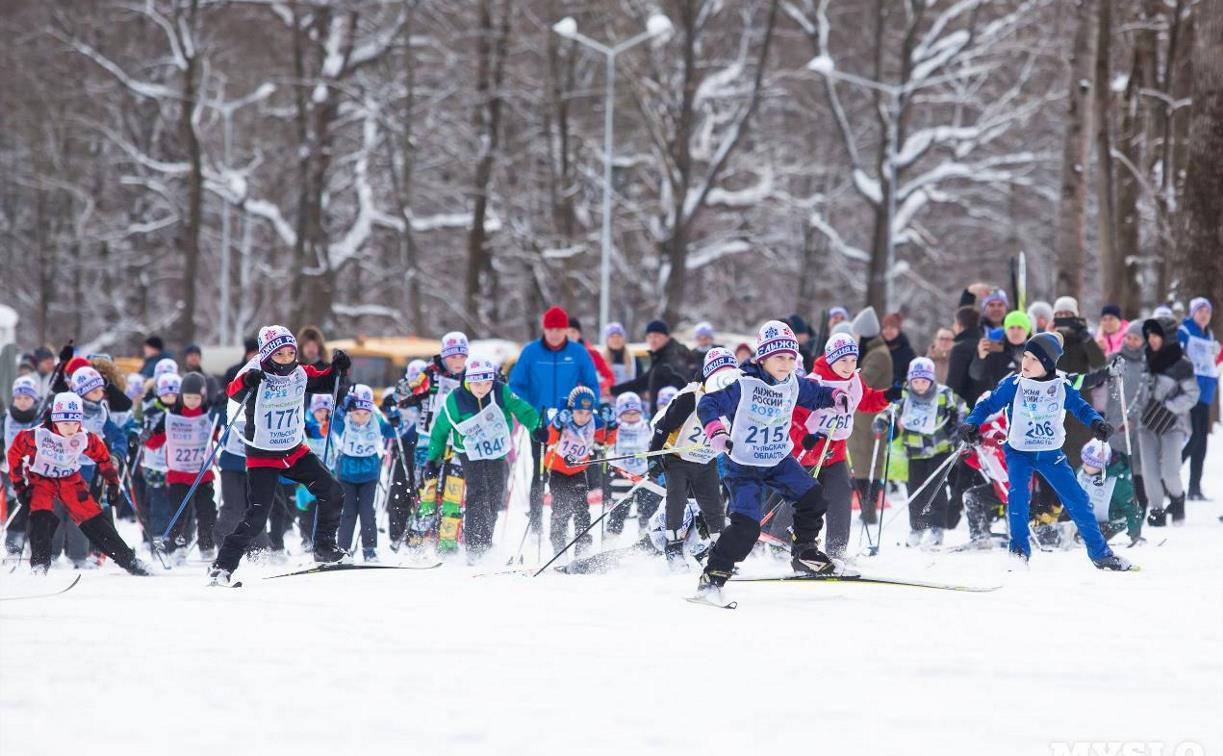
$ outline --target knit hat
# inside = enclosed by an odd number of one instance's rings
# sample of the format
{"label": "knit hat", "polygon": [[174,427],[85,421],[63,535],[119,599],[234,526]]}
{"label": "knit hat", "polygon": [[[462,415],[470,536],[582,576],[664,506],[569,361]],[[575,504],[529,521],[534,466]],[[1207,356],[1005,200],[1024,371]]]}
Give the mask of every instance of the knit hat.
{"label": "knit hat", "polygon": [[580,334],[583,330],[582,325],[579,318],[573,317],[569,317],[568,322],[568,328],[575,330],[577,330]]}
{"label": "knit hat", "polygon": [[355,384],[348,395],[349,411],[360,410],[373,411],[374,407],[374,396],[371,387],[365,384]]}
{"label": "knit hat", "polygon": [[331,412],[333,408],[333,402],[330,394],[312,394],[309,407],[309,410],[311,414],[319,410],[323,410]]}
{"label": "knit hat", "polygon": [[1032,323],[1028,315],[1021,311],[1016,310],[1009,313],[1005,316],[1003,323],[1004,328],[1008,329],[1012,327],[1019,326],[1023,327],[1025,331],[1025,335],[1030,335],[1032,331]]}
{"label": "knit hat", "polygon": [[924,357],[916,357],[910,363],[907,372],[907,380],[911,382],[916,379],[925,379],[935,383],[935,367],[933,362],[930,358]]}
{"label": "knit hat", "polygon": [[155,396],[160,397],[169,394],[177,394],[181,393],[181,377],[175,373],[166,373],[156,378],[155,387]]}
{"label": "knit hat", "polygon": [[1043,319],[1051,322],[1053,318],[1053,308],[1049,303],[1042,301],[1034,301],[1028,308],[1027,312],[1030,322],[1030,326],[1034,327],[1038,320]]}
{"label": "knit hat", "polygon": [[762,325],[758,333],[755,354],[756,362],[761,362],[772,354],[787,353],[797,359],[799,352],[799,345],[793,330],[783,322],[776,320],[771,320]]}
{"label": "knit hat", "polygon": [[809,333],[809,327],[805,319],[796,313],[797,314],[792,314],[784,321],[789,324],[796,334]]}
{"label": "knit hat", "polygon": [[35,362],[41,362],[48,359],[54,359],[56,356],[50,349],[44,346],[39,346],[34,349],[33,356]]}
{"label": "knit hat", "polygon": [[1060,334],[1056,332],[1044,332],[1034,336],[1028,340],[1025,346],[1025,352],[1030,353],[1038,360],[1045,369],[1047,376],[1056,373],[1056,366],[1064,351],[1063,340]]}
{"label": "knit hat", "polygon": [[134,398],[144,393],[144,387],[145,377],[139,373],[130,373],[126,375],[126,381],[125,394],[130,398]]}
{"label": "knit hat", "polygon": [[182,377],[180,391],[181,394],[189,394],[193,395],[206,396],[207,384],[205,376],[198,372],[190,372]]}
{"label": "knit hat", "polygon": [[73,357],[66,362],[64,372],[66,376],[70,377],[78,370],[84,367],[91,367],[91,363],[87,358],[78,355]]}
{"label": "knit hat", "polygon": [[160,336],[155,335],[151,335],[144,340],[143,344],[159,351],[164,351],[164,343]]}
{"label": "knit hat", "polygon": [[844,334],[852,336],[853,334],[853,329],[852,324],[848,321],[843,321],[834,326],[831,332],[832,335]]}
{"label": "knit hat", "polygon": [[461,332],[456,331],[447,333],[442,337],[440,354],[443,359],[452,356],[467,356],[469,353],[469,343],[466,335]]}
{"label": "knit hat", "polygon": [[617,418],[628,412],[643,412],[643,404],[639,395],[633,392],[626,392],[616,397],[615,408],[615,414]]}
{"label": "knit hat", "polygon": [[845,307],[839,306],[834,306],[829,309],[828,313],[830,318],[838,315],[847,320],[849,319],[849,312]]}
{"label": "knit hat", "polygon": [[665,386],[659,389],[656,402],[657,406],[660,410],[669,404],[680,391],[675,386]]}
{"label": "knit hat", "polygon": [[708,338],[712,339],[715,335],[714,327],[708,321],[702,321],[695,326],[693,331],[694,339]]}
{"label": "knit hat", "polygon": [[567,398],[567,407],[571,410],[589,410],[593,411],[597,405],[597,398],[593,390],[588,387],[579,385],[572,389]]}
{"label": "knit hat", "polygon": [[1111,315],[1119,319],[1122,317],[1120,307],[1115,304],[1107,304],[1102,308],[1101,317]]}
{"label": "knit hat", "polygon": [[1143,321],[1136,319],[1129,322],[1125,332],[1125,336],[1134,335],[1139,337],[1143,337]]}
{"label": "knit hat", "polygon": [[83,401],[77,394],[70,392],[60,392],[55,395],[52,405],[51,414],[51,422],[83,422]]}
{"label": "knit hat", "polygon": [[413,381],[427,368],[427,361],[420,359],[414,359],[409,362],[405,370],[405,376],[409,382]]}
{"label": "knit hat", "polygon": [[258,335],[259,363],[267,362],[275,352],[284,347],[289,346],[293,348],[295,353],[298,347],[296,339],[291,331],[281,325],[271,325],[260,328]]}
{"label": "knit hat", "polygon": [[982,309],[995,302],[1000,302],[1005,305],[1010,304],[1006,292],[1000,288],[995,288],[983,297],[981,304]]}
{"label": "knit hat", "polygon": [[569,324],[569,319],[565,310],[558,306],[553,306],[544,312],[542,320],[542,325],[544,329],[568,328]]}
{"label": "knit hat", "polygon": [[831,336],[825,345],[824,350],[825,361],[831,366],[840,359],[847,357],[856,357],[860,354],[858,344],[851,334],[838,333]]}
{"label": "knit hat", "polygon": [[1057,297],[1053,306],[1053,310],[1055,314],[1059,312],[1071,312],[1075,317],[1079,317],[1079,305],[1075,298],[1068,296]]}
{"label": "knit hat", "polygon": [[39,398],[39,386],[37,381],[32,376],[26,375],[16,377],[12,385],[12,395],[14,398],[21,395],[27,396],[36,400]]}
{"label": "knit hat", "polygon": [[493,362],[487,359],[479,358],[472,358],[466,363],[465,378],[467,383],[475,382],[496,380],[497,370]]}
{"label": "knit hat", "polygon": [[702,378],[707,379],[718,370],[737,367],[737,361],[735,355],[727,349],[722,347],[713,347],[706,352],[703,362],[702,369]]}
{"label": "knit hat", "polygon": [[1093,467],[1099,469],[1103,469],[1107,468],[1111,458],[1111,448],[1108,442],[1094,439],[1083,446],[1081,453],[1081,458],[1084,465]]}
{"label": "knit hat", "polygon": [[880,332],[880,324],[876,313],[873,307],[868,306],[855,317],[852,322],[852,332],[858,339],[869,338],[874,338],[878,336]]}
{"label": "knit hat", "polygon": [[93,391],[105,387],[105,380],[97,370],[91,367],[82,367],[72,374],[71,381],[72,392],[79,396],[83,397]]}
{"label": "knit hat", "polygon": [[627,338],[627,334],[626,330],[622,324],[618,322],[612,322],[607,324],[604,330],[603,336],[605,343],[611,335],[619,335]]}
{"label": "knit hat", "polygon": [[1191,300],[1189,304],[1187,315],[1191,318],[1195,315],[1198,310],[1203,309],[1213,312],[1213,308],[1211,303],[1206,297],[1196,297]]}
{"label": "knit hat", "polygon": [[658,333],[664,335],[670,335],[669,327],[666,322],[660,319],[656,319],[649,322],[646,327],[645,332],[647,335],[651,333]]}

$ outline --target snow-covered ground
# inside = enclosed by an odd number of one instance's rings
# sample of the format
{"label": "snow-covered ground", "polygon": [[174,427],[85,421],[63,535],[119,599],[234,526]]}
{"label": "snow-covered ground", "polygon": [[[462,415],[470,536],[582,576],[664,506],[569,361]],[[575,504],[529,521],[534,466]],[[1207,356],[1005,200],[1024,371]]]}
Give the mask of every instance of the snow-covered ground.
{"label": "snow-covered ground", "polygon": [[[204,588],[203,565],[190,565],[146,579],[127,577],[112,566],[89,572],[72,592],[51,598],[0,602],[0,754],[363,754],[696,754],[821,753],[896,754],[1223,753],[1223,438],[1215,429],[1206,488],[1216,501],[1190,504],[1187,527],[1149,530],[1147,547],[1120,551],[1143,566],[1142,573],[1103,573],[1093,568],[1082,551],[1035,554],[1030,572],[1007,574],[1003,554],[931,554],[898,548],[903,517],[889,528],[881,556],[857,560],[862,572],[1004,586],[992,593],[964,593],[864,584],[731,584],[738,611],[720,611],[683,602],[698,574],[670,575],[659,561],[641,560],[614,574],[473,577],[502,567],[523,531],[521,486],[497,535],[502,552],[477,569],[456,562],[431,571],[363,571],[263,580],[287,567],[242,565],[243,589]],[[43,579],[0,570],[0,597],[62,587],[74,574],[62,566]],[[745,564],[748,572],[783,571],[785,564],[760,556]]]}

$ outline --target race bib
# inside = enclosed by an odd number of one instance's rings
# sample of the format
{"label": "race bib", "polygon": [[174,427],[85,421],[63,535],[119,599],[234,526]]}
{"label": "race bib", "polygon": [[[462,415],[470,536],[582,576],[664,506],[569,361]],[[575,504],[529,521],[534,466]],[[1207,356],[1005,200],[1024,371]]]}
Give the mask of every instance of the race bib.
{"label": "race bib", "polygon": [[5,418],[4,450],[6,455],[8,450],[12,445],[17,435],[22,431],[35,426],[35,422],[23,423],[19,423],[13,419],[11,415]]}
{"label": "race bib", "polygon": [[[358,426],[348,418],[339,445],[341,455],[349,457],[359,457],[380,456],[382,449],[381,429],[377,421],[371,416],[370,420],[363,426]],[[316,453],[321,459],[322,451]]]}
{"label": "race bib", "polygon": [[463,435],[464,450],[468,458],[474,460],[500,459],[508,453],[510,445],[510,430],[504,413],[498,404],[490,398],[489,404],[472,417],[456,425],[456,430]]}
{"label": "race bib", "polygon": [[166,443],[164,447],[166,463],[169,469],[177,472],[198,473],[207,459],[212,423],[207,414],[189,418],[169,413],[165,417]]}
{"label": "race bib", "polygon": [[1186,348],[1186,355],[1192,364],[1195,376],[1216,377],[1217,371],[1215,361],[1218,343],[1211,339],[1207,339],[1190,335]]}
{"label": "race bib", "polygon": [[571,424],[567,424],[562,431],[556,447],[556,453],[569,463],[587,460],[593,447],[595,431],[595,424],[592,420],[579,429]]}
{"label": "race bib", "polygon": [[287,376],[278,376],[267,372],[259,386],[254,409],[254,417],[248,417],[246,421],[256,423],[251,445],[262,450],[285,451],[295,448],[302,443],[304,436],[304,406],[307,378],[304,370],[300,366]]}
{"label": "race bib", "polygon": [[[619,425],[616,432],[615,456],[634,454],[648,451],[652,430],[647,422],[641,420],[632,425],[623,424]],[[635,475],[642,475],[647,472],[649,463],[646,458],[634,458],[623,460],[617,464]]]}
{"label": "race bib", "polygon": [[166,447],[163,443],[163,445],[155,449],[145,446],[141,458],[141,467],[156,472],[165,473],[168,469]]}
{"label": "race bib", "polygon": [[460,381],[446,376],[437,376],[437,391],[428,402],[427,411],[421,411],[417,421],[418,434],[422,436],[429,436],[436,413],[441,412],[448,396],[460,386]]}
{"label": "race bib", "polygon": [[772,386],[757,378],[745,376],[739,379],[741,393],[731,431],[732,448],[729,455],[732,460],[741,465],[759,467],[772,467],[788,456],[792,449],[792,442],[788,432],[799,391],[798,380],[792,376],[783,383]]}
{"label": "race bib", "polygon": [[244,407],[231,401],[228,408],[230,417],[234,417],[232,413],[237,407],[238,416],[234,418],[232,425],[228,434],[225,438],[224,451],[236,456],[245,457],[246,453],[244,438],[246,420]]}
{"label": "race bib", "polygon": [[1105,477],[1102,486],[1098,475],[1090,475],[1080,469],[1077,475],[1078,483],[1087,496],[1097,522],[1105,522],[1109,520],[1109,510],[1117,479]]}
{"label": "race bib", "polygon": [[863,388],[859,376],[855,373],[850,379],[841,380],[818,379],[818,383],[833,389],[840,389],[849,395],[849,413],[840,414],[835,408],[829,407],[813,411],[806,420],[805,427],[809,433],[826,435],[835,440],[843,440],[849,438],[853,430],[854,414],[862,398]]}
{"label": "race bib", "polygon": [[1057,377],[1052,380],[1040,381],[1019,377],[1011,412],[1008,443],[1014,450],[1039,452],[1062,448],[1065,437],[1064,423],[1065,411],[1064,407],[1066,394],[1064,379]]}
{"label": "race bib", "polygon": [[[104,438],[104,428],[109,416],[108,406],[103,402],[91,403],[85,403],[85,411],[82,423],[82,430],[89,432]],[[93,460],[82,456],[80,463],[82,467],[95,466]]]}
{"label": "race bib", "polygon": [[35,431],[36,453],[29,470],[34,474],[47,478],[65,478],[77,473],[80,468],[80,461],[88,444],[88,434],[82,431],[67,437],[56,434],[45,428],[39,428]]}
{"label": "race bib", "polygon": [[938,396],[936,392],[930,399],[924,400],[916,397],[911,393],[907,393],[903,405],[900,421],[904,430],[924,435],[930,435],[936,430],[938,410]]}

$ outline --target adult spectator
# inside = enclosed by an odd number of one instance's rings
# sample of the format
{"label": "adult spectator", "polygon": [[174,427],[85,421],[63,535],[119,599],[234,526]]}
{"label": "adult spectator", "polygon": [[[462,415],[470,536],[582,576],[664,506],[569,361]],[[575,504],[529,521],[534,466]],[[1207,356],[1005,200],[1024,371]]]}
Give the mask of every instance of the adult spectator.
{"label": "adult spectator", "polygon": [[40,396],[45,397],[50,393],[56,362],[56,356],[50,349],[44,346],[40,346],[33,351],[33,360],[35,368],[35,377],[39,384]]}
{"label": "adult spectator", "polygon": [[790,325],[796,336],[799,346],[799,352],[805,373],[812,370],[816,356],[814,352],[815,343],[810,326],[801,315],[794,313],[782,321]]}
{"label": "adult spectator", "polygon": [[946,386],[950,353],[954,343],[954,333],[950,328],[940,327],[937,331],[934,339],[929,346],[926,356],[931,359],[935,366],[936,381]]}
{"label": "adult spectator", "polygon": [[635,378],[612,387],[612,395],[618,395],[629,391],[648,396],[650,415],[656,411],[659,390],[667,386],[682,388],[690,381],[699,365],[698,358],[685,346],[670,336],[668,324],[661,320],[653,320],[646,326],[646,339],[651,359],[649,368],[642,374]]}
{"label": "adult spectator", "polygon": [[1097,344],[1107,358],[1119,352],[1123,345],[1128,322],[1122,319],[1120,307],[1114,304],[1109,304],[1102,308],[1096,339]]}
{"label": "adult spectator", "polygon": [[[858,314],[852,322],[853,335],[859,340],[859,367],[862,380],[869,387],[884,391],[893,385],[893,370],[891,354],[886,343],[880,337],[880,324],[873,307],[867,307]],[[867,523],[875,522],[875,502],[878,495],[867,478],[874,438],[871,428],[873,418],[878,413],[856,412],[852,431],[847,443],[847,450],[851,460],[855,461],[855,485],[859,493],[862,520]]]}
{"label": "adult spectator", "polygon": [[204,375],[207,399],[212,402],[222,395],[221,385],[215,376],[207,374],[202,365],[202,351],[200,345],[192,344],[186,347],[183,352],[183,374],[194,372]]}
{"label": "adult spectator", "polygon": [[592,360],[599,378],[598,390],[600,397],[605,398],[610,396],[610,389],[616,380],[613,372],[601,353],[584,339],[582,327],[579,318],[571,317],[568,321],[568,331],[567,335],[570,341],[577,343],[586,349]]}
{"label": "adult spectator", "polygon": [[982,299],[981,306],[982,318],[982,329],[1002,327],[1009,304],[1005,291],[999,288],[995,288]]}
{"label": "adult spectator", "polygon": [[642,372],[643,368],[640,358],[636,357],[627,343],[627,333],[623,325],[618,322],[613,322],[606,325],[603,341],[603,357],[610,367],[614,377],[613,384],[623,382],[634,378]]}
{"label": "adult spectator", "polygon": [[329,364],[329,358],[324,336],[319,328],[311,325],[303,327],[297,335],[298,349],[298,361],[304,365],[310,365],[320,369],[326,368]]}
{"label": "adult spectator", "polygon": [[143,341],[142,348],[144,362],[139,372],[147,378],[153,378],[156,364],[162,359],[173,356],[165,349],[164,342],[159,335],[150,335]]}
{"label": "adult spectator", "polygon": [[970,368],[978,350],[978,344],[982,334],[980,327],[980,315],[977,309],[969,304],[957,309],[952,327],[953,341],[948,360],[946,383],[969,407],[973,406],[983,390],[978,383],[971,378]]}
{"label": "adult spectator", "polygon": [[997,334],[989,333],[977,341],[977,351],[970,366],[969,375],[977,386],[988,387],[996,386],[1001,380],[1011,373],[1019,371],[1026,342],[1031,332],[1030,322],[1025,312],[1013,311],[1004,318],[1002,339],[994,339]]}
{"label": "adult spectator", "polygon": [[[554,305],[544,313],[542,320],[543,337],[525,345],[509,375],[509,383],[511,390],[538,410],[542,418],[549,417],[548,410],[558,411],[566,406],[569,393],[579,385],[598,391],[599,379],[591,356],[585,347],[568,339],[569,318],[564,309]],[[542,531],[543,480],[539,474],[546,451],[546,444],[532,438],[533,470],[537,472],[532,478],[529,515],[530,529],[537,533]]]}
{"label": "adult spectator", "polygon": [[910,362],[917,357],[908,337],[902,330],[903,319],[899,312],[894,312],[886,315],[883,320],[881,330],[881,336],[891,355],[892,367],[892,385],[903,385],[907,377],[907,373]]}
{"label": "adult spectator", "polygon": [[1214,400],[1218,382],[1218,365],[1220,361],[1220,345],[1209,327],[1213,312],[1212,302],[1202,296],[1191,300],[1187,316],[1177,330],[1177,338],[1192,366],[1200,390],[1198,402],[1191,408],[1189,415],[1191,432],[1188,443],[1184,448],[1183,455],[1190,463],[1188,498],[1192,500],[1206,500],[1201,488],[1201,482],[1210,426],[1210,406]]}
{"label": "adult spectator", "polygon": [[1027,313],[1034,333],[1039,333],[1049,331],[1053,325],[1053,317],[1054,313],[1053,308],[1049,303],[1037,300],[1033,302],[1028,308]]}
{"label": "adult spectator", "polygon": [[[1072,297],[1064,296],[1054,300],[1054,330],[1062,335],[1064,347],[1063,355],[1058,364],[1059,369],[1072,374],[1085,374],[1104,365],[1106,360],[1103,352],[1089,333],[1085,320],[1079,316],[1078,301]],[[1081,449],[1092,437],[1092,430],[1076,421],[1068,414],[1064,423],[1067,433],[1064,450],[1071,467],[1078,469],[1081,463]]]}
{"label": "adult spectator", "polygon": [[[1147,375],[1137,399],[1138,413],[1141,419],[1137,426],[1137,437],[1141,450],[1143,483],[1150,510],[1147,522],[1154,527],[1163,527],[1169,514],[1175,524],[1182,524],[1185,516],[1185,491],[1181,480],[1182,452],[1191,434],[1190,412],[1200,401],[1200,385],[1195,378],[1192,362],[1184,356],[1182,347],[1175,335],[1179,329],[1175,317],[1145,320],[1142,329],[1147,342],[1146,351]],[[1170,501],[1165,504],[1165,493]]]}
{"label": "adult spectator", "polygon": [[706,321],[702,321],[695,326],[693,330],[693,337],[695,346],[692,351],[698,355],[702,361],[709,349],[719,345],[715,343],[715,330],[712,324]]}
{"label": "adult spectator", "polygon": [[241,361],[227,368],[224,374],[224,382],[227,387],[236,376],[239,371],[259,352],[257,339],[253,337],[247,337],[244,341],[244,355]]}

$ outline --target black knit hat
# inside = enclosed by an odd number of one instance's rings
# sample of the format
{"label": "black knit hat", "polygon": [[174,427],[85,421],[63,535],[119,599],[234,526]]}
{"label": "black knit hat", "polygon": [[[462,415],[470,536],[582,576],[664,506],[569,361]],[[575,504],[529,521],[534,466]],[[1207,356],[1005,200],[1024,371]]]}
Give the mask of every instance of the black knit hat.
{"label": "black knit hat", "polygon": [[206,395],[206,381],[205,376],[197,372],[190,372],[182,378],[180,390],[180,394],[190,394],[204,396]]}
{"label": "black knit hat", "polygon": [[649,322],[646,327],[645,331],[647,335],[650,333],[657,333],[665,335],[670,335],[669,327],[666,322],[660,319],[656,319]]}
{"label": "black knit hat", "polygon": [[159,351],[164,351],[164,342],[160,336],[155,335],[151,335],[144,340],[143,344]]}
{"label": "black knit hat", "polygon": [[1064,351],[1062,336],[1056,332],[1042,332],[1029,339],[1025,346],[1025,352],[1030,353],[1039,361],[1046,371],[1046,375],[1053,375],[1056,371],[1056,366]]}

